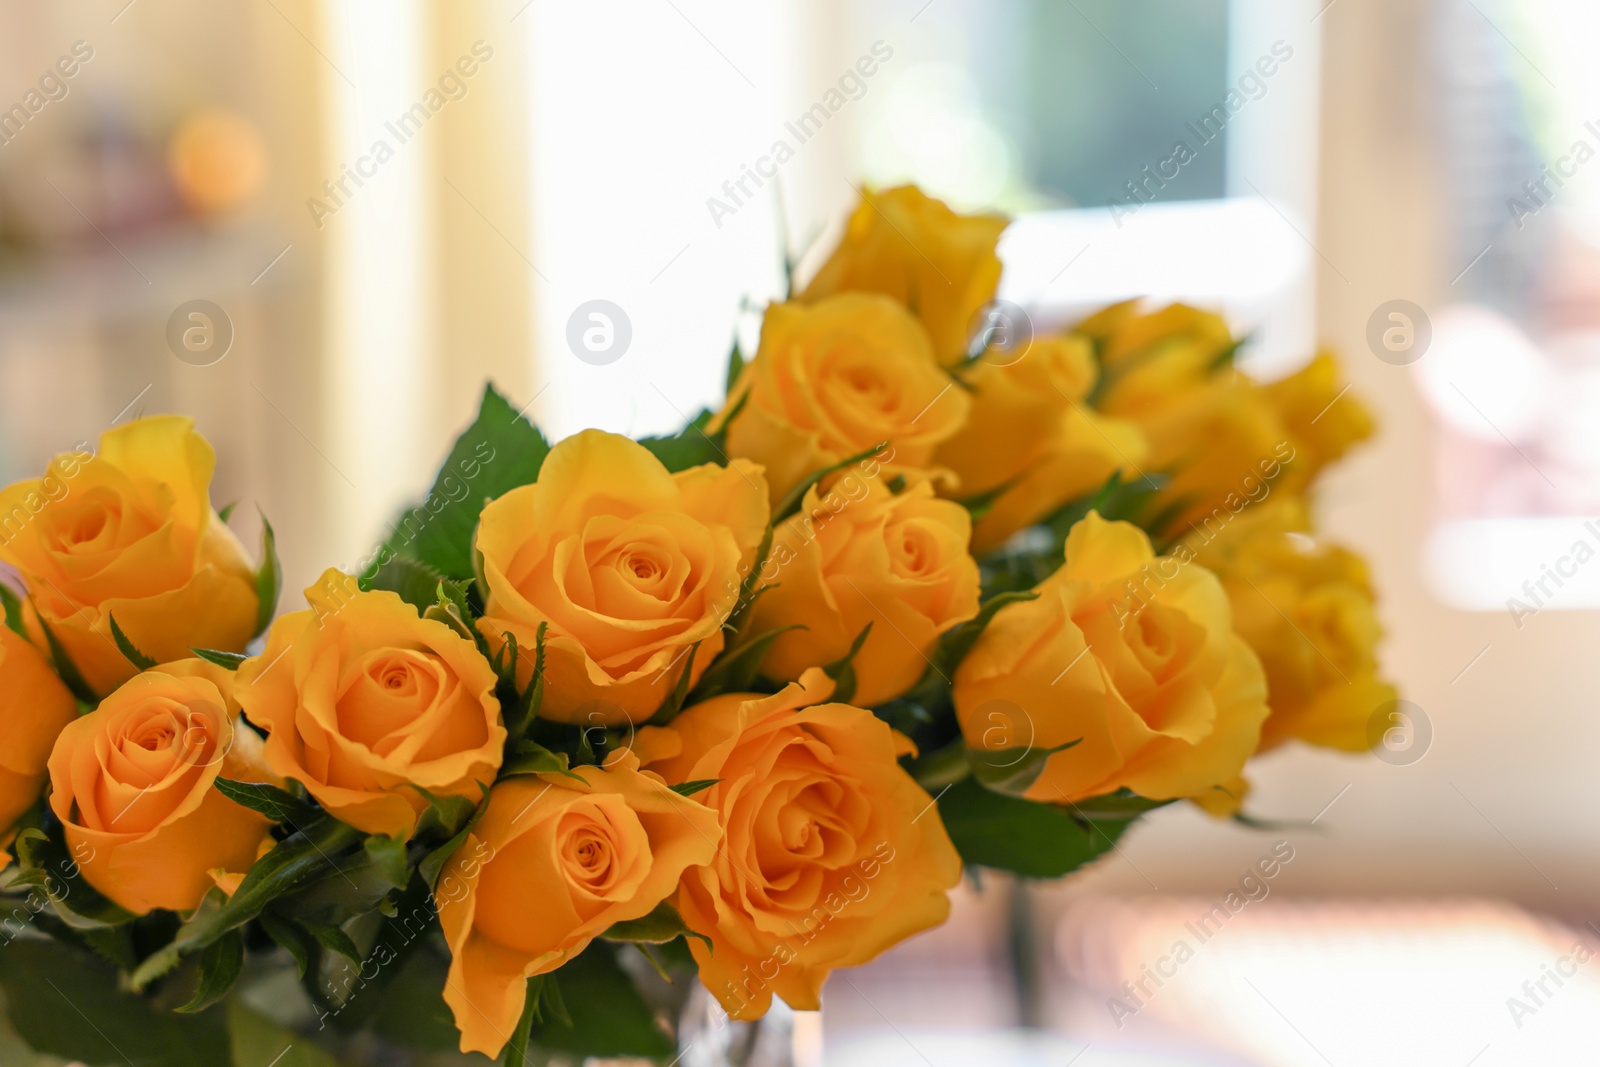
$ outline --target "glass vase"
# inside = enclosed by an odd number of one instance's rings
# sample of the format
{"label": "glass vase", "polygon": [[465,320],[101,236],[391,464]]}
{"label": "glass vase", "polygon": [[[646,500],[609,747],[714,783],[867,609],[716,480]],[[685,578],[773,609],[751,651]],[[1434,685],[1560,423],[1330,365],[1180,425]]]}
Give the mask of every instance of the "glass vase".
{"label": "glass vase", "polygon": [[820,1011],[795,1011],[776,996],[766,1016],[749,1022],[732,1020],[708,991],[696,981],[686,1000],[678,1027],[679,1067],[822,1067],[822,1031]]}

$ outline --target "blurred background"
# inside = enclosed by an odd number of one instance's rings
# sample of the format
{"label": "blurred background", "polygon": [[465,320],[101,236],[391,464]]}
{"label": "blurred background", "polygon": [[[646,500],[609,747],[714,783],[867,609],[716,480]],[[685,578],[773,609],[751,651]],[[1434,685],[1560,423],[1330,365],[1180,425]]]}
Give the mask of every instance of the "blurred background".
{"label": "blurred background", "polygon": [[[962,891],[952,924],[830,984],[823,1018],[828,1063],[948,1065],[997,1061],[1046,1064],[1591,1064],[1600,1023],[1600,827],[1593,766],[1600,747],[1600,565],[1586,566],[1599,542],[1600,367],[1600,75],[1587,54],[1600,12],[1585,0],[825,0],[810,2],[420,0],[99,0],[0,9],[0,476],[10,481],[137,413],[190,413],[219,452],[214,500],[245,502],[231,521],[250,542],[259,506],[275,523],[291,589],[365,559],[400,505],[419,495],[490,377],[556,437],[593,425],[637,435],[671,429],[719,396],[728,343],[782,287],[785,250],[815,264],[864,184],[913,180],[960,207],[1011,211],[1002,293],[1046,324],[1139,293],[1220,306],[1251,339],[1244,366],[1270,378],[1333,346],[1383,432],[1333,475],[1317,503],[1325,530],[1370,557],[1388,631],[1385,666],[1415,708],[1407,757],[1388,761],[1289,747],[1252,764],[1251,812],[1282,826],[1255,830],[1176,807],[1155,813],[1093,867],[1061,885],[1014,885],[993,877]],[[627,348],[605,366],[576,358],[566,338],[582,306],[602,299],[626,319]],[[1275,848],[1293,853],[1225,928],[1204,920]]]}

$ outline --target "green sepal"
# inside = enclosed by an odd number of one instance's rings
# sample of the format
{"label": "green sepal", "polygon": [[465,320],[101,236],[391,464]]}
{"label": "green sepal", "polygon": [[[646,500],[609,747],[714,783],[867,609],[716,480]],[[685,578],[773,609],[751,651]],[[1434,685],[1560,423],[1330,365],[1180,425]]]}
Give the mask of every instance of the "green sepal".
{"label": "green sepal", "polygon": [[66,651],[42,616],[36,610],[35,615],[44,636],[56,671],[63,683],[79,701],[92,707],[96,706],[99,699],[86,682]]}
{"label": "green sepal", "polygon": [[774,642],[785,632],[808,629],[803,624],[791,624],[765,631],[722,655],[705,670],[688,702],[694,704],[724,693],[749,691],[755,683],[762,662]]}
{"label": "green sepal", "polygon": [[[684,666],[677,679],[672,690],[648,720],[649,724],[662,725],[668,723],[680,713],[685,704],[695,661],[700,643],[698,641],[687,650]],[[588,746],[588,736],[586,730],[581,737],[581,744]]]}
{"label": "green sepal", "polygon": [[145,671],[157,666],[157,661],[140,651],[126,636],[116,621],[114,615],[108,613],[108,622],[115,644],[126,659],[139,671]]}
{"label": "green sepal", "polygon": [[713,948],[711,939],[688,928],[677,909],[664,900],[648,914],[638,919],[615,923],[601,935],[604,939],[616,942],[638,942],[656,944],[669,942],[680,936],[697,938],[703,942],[709,951]]}
{"label": "green sepal", "polygon": [[0,608],[4,608],[4,625],[18,635],[27,638],[21,596],[6,582],[0,579]]}
{"label": "green sepal", "polygon": [[879,454],[889,447],[890,442],[885,440],[870,448],[843,459],[810,475],[789,490],[773,510],[771,522],[777,525],[800,510],[807,491],[830,475]]}
{"label": "green sepal", "polygon": [[250,658],[247,654],[191,647],[190,651],[200,658],[215,665],[231,671],[235,671]]}
{"label": "green sepal", "polygon": [[282,588],[282,576],[281,565],[277,554],[274,530],[263,512],[259,511],[262,526],[261,560],[255,576],[255,587],[258,598],[258,611],[253,636],[258,635],[266,630],[275,615]]}
{"label": "green sepal", "polygon": [[568,756],[563,753],[557,753],[532,741],[524,739],[517,744],[499,770],[499,778],[521,775],[556,773],[582,781],[582,777],[570,769]]}
{"label": "green sepal", "polygon": [[835,689],[830,698],[831,702],[849,704],[854,699],[857,687],[857,676],[854,666],[854,661],[869,636],[873,624],[869,621],[858,634],[845,654],[837,660],[824,666],[823,670],[835,683]]}
{"label": "green sepal", "polygon": [[985,749],[969,749],[968,754],[974,777],[987,789],[1010,796],[1021,797],[1036,782],[1051,756],[1075,746],[1081,742],[1081,738],[1047,749],[1030,745],[1021,748]]}

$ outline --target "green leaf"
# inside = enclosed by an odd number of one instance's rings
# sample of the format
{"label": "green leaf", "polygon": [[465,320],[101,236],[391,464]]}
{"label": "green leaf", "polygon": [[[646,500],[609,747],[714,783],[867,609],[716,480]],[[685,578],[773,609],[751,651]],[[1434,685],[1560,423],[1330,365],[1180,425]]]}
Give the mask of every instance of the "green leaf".
{"label": "green leaf", "polygon": [[66,686],[78,700],[93,707],[98,704],[98,698],[85,681],[68,654],[41,615],[35,611],[35,617],[44,635],[57,673]]}
{"label": "green leaf", "polygon": [[791,624],[769,630],[724,653],[704,672],[687,703],[694,704],[724,693],[750,691],[756,680],[761,663],[772,645],[784,632],[807,629],[802,624]]}
{"label": "green leaf", "polygon": [[1011,796],[1020,797],[1035,783],[1052,755],[1071,748],[1082,742],[1080,738],[1055,747],[1045,748],[1031,746],[996,749],[969,749],[968,754],[974,777],[988,789]]}
{"label": "green leaf", "polygon": [[438,586],[443,577],[437,570],[418,560],[394,555],[371,571],[358,579],[358,585],[363,591],[382,590],[396,593],[402,600],[416,608],[420,614],[438,603]]}
{"label": "green leaf", "polygon": [[962,661],[998,612],[1008,605],[1034,600],[1039,595],[1034,590],[999,593],[983,602],[976,617],[949,630],[938,639],[932,658],[933,668],[943,679],[951,679]]}
{"label": "green leaf", "polygon": [[1073,806],[1074,812],[1092,821],[1101,820],[1125,820],[1155,809],[1175,803],[1172,799],[1158,800],[1142,797],[1125,788],[1112,793],[1075,802]]}
{"label": "green leaf", "polygon": [[109,625],[115,643],[119,650],[130,663],[139,671],[149,670],[157,665],[157,661],[140,651],[126,636],[117,623],[113,614],[108,614]]}
{"label": "green leaf", "polygon": [[261,560],[255,576],[256,591],[258,598],[258,611],[254,635],[264,632],[273,619],[281,593],[282,585],[282,572],[276,549],[274,532],[264,513],[259,511],[262,524]]}
{"label": "green leaf", "polygon": [[[445,961],[428,951],[418,951],[392,965],[395,976],[384,990],[372,1018],[372,1029],[388,1040],[411,1050],[448,1052],[455,1056],[460,1036],[450,1009],[443,1001],[446,971]],[[419,1067],[426,1063],[483,1063],[483,1060],[435,1059],[418,1055],[413,1062]],[[413,943],[421,944],[424,938],[418,936]],[[522,1063],[517,1063],[515,1067],[528,1067]]]}
{"label": "green leaf", "polygon": [[203,903],[192,918],[182,926],[173,941],[150,955],[131,977],[133,988],[140,989],[175,966],[184,953],[198,949],[256,917],[268,903],[302,889],[330,873],[339,873],[339,856],[366,836],[360,831],[325,815],[281,841],[253,865],[238,888],[226,902],[210,909]]}
{"label": "green leaf", "polygon": [[[696,657],[698,653],[699,641],[687,650],[684,666],[671,692],[648,720],[650,724],[661,725],[669,722],[678,715],[685,703]],[[589,739],[586,730],[580,737],[581,744],[588,745]]]}
{"label": "green leaf", "polygon": [[1131,821],[1081,821],[1067,808],[1010,797],[986,788],[972,777],[946,788],[938,801],[939,815],[963,860],[971,865],[1004,869],[1027,877],[1054,878],[1073,871],[1109,849]]}
{"label": "green leaf", "polygon": [[407,838],[374,834],[368,837],[364,843],[363,849],[371,868],[395,888],[404,888],[409,880],[410,872],[407,862]]}
{"label": "green leaf", "polygon": [[191,1000],[174,1010],[183,1013],[191,1014],[202,1011],[223,999],[232,988],[242,971],[244,956],[244,941],[240,930],[232,930],[207,947],[201,957],[199,985]]}
{"label": "green leaf", "polygon": [[184,1015],[161,1010],[146,999],[119,988],[118,969],[89,954],[58,941],[18,937],[0,951],[0,980],[6,1010],[16,1032],[34,1051],[97,1065],[139,1064],[154,1067],[213,1067],[230,1063],[227,1033],[220,1010]]}
{"label": "green leaf", "polygon": [[743,370],[746,362],[743,356],[737,336],[736,335],[730,350],[725,382],[725,394],[730,396]]}
{"label": "green leaf", "polygon": [[418,841],[454,837],[471,819],[481,803],[458,795],[439,796],[411,782],[410,787],[414,789],[428,801],[428,807],[420,814],[413,839]]}
{"label": "green leaf", "polygon": [[218,511],[217,516],[221,523],[225,525],[228,523],[237,507],[239,501],[233,501],[223,507]]}
{"label": "green leaf", "polygon": [[81,932],[100,930],[129,923],[137,917],[105,897],[83,878],[74,853],[61,835],[59,823],[52,823],[53,829],[49,834],[38,828],[28,828],[19,832],[12,845],[19,867],[18,882],[35,886],[47,896],[57,917],[67,926]]}
{"label": "green leaf", "polygon": [[210,1067],[229,1062],[234,1067],[341,1067],[340,1062],[303,1035],[284,1028],[252,1010],[239,998],[234,998],[228,1005],[226,1014],[228,1033],[231,1040],[231,1060],[216,1060]]}
{"label": "green leaf", "polygon": [[703,779],[684,782],[670,787],[673,792],[685,797],[691,797],[719,783],[722,779]]}
{"label": "green leaf", "polygon": [[260,925],[273,941],[288,951],[296,963],[299,974],[303,977],[307,972],[317,947],[317,941],[305,928],[293,920],[279,915],[269,908],[262,911],[258,918]]}
{"label": "green leaf", "polygon": [[284,823],[296,828],[308,825],[320,814],[313,805],[290,792],[269,783],[247,783],[219,777],[215,780],[216,789],[229,799],[278,823]]}
{"label": "green leaf", "polygon": [[703,410],[681,430],[672,436],[653,436],[640,439],[639,443],[652,453],[670,471],[675,473],[709,463],[726,465],[727,459],[720,434],[710,434],[705,430],[714,414],[709,410]]}
{"label": "green leaf", "polygon": [[532,1041],[543,1049],[596,1057],[669,1057],[676,1051],[670,1034],[660,1026],[631,978],[619,967],[615,948],[601,940],[554,973],[569,1019],[545,1018],[532,1026]]}
{"label": "green leaf", "polygon": [[484,504],[517,487],[535,482],[550,447],[543,435],[492,386],[487,385],[476,420],[456,441],[424,502],[402,514],[385,546],[392,554],[419,560],[452,579],[466,580],[474,578],[474,533]]}
{"label": "green leaf", "polygon": [[4,608],[4,624],[15,633],[26,638],[27,634],[23,616],[22,602],[18,592],[3,580],[0,580],[0,608]]}
{"label": "green leaf", "polygon": [[813,473],[792,488],[773,510],[771,522],[775,526],[793,514],[799,511],[807,491],[830,475],[876,455],[890,446],[887,439],[870,448],[841,460],[834,464]]}
{"label": "green leaf", "polygon": [[615,923],[601,935],[605,939],[616,942],[640,942],[652,944],[663,944],[681,936],[698,938],[711,950],[712,944],[709,938],[688,928],[677,909],[664,900],[648,914],[638,919]]}
{"label": "green leaf", "polygon": [[363,961],[363,954],[346,932],[337,925],[304,920],[300,920],[300,926],[314,938],[316,942],[324,948],[346,958],[359,966]]}
{"label": "green leaf", "polygon": [[234,672],[251,657],[245,654],[198,648],[191,647],[191,651],[198,657],[206,661]]}
{"label": "green leaf", "polygon": [[418,873],[430,892],[435,889],[444,866],[455,852],[465,844],[472,830],[487,809],[487,804],[478,807],[464,826],[446,842],[429,853],[418,866]]}
{"label": "green leaf", "polygon": [[499,777],[553,773],[565,775],[582,781],[583,779],[569,768],[569,759],[566,754],[554,752],[534,742],[525,739],[518,743],[511,756],[500,768]]}
{"label": "green leaf", "polygon": [[[523,738],[537,715],[542,704],[546,655],[545,642],[548,624],[541,620],[536,632],[534,668],[529,686],[509,708],[504,706],[508,744],[513,744]],[[517,684],[517,644],[510,634],[505,634],[505,648],[509,650],[507,670],[501,685],[514,692]]]}
{"label": "green leaf", "polygon": [[857,687],[857,676],[853,664],[871,631],[872,623],[868,622],[853,641],[847,652],[839,659],[823,667],[824,672],[836,682],[834,691],[829,700],[836,703],[849,704],[854,698]]}

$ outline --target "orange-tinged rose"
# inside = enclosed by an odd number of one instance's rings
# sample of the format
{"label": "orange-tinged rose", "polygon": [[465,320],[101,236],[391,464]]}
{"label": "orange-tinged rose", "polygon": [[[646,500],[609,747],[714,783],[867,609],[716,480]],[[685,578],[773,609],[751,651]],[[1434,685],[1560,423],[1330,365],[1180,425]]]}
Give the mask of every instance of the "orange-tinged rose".
{"label": "orange-tinged rose", "polygon": [[657,775],[639,772],[637,759],[627,751],[614,754],[607,767],[576,767],[580,781],[563,775],[507,778],[494,786],[483,815],[443,869],[435,894],[442,928],[452,956],[444,994],[461,1034],[460,1049],[497,1056],[524,1011],[527,978],[559,968],[615,923],[642,918],[673,893],[687,868],[710,862],[721,835],[715,812],[670,790]]}
{"label": "orange-tinged rose", "polygon": [[869,623],[873,628],[853,661],[858,684],[853,700],[866,707],[882,703],[910,689],[928,668],[928,655],[942,632],[977,615],[980,574],[968,550],[971,522],[965,507],[934,497],[931,484],[914,485],[896,496],[878,479],[861,478],[852,472],[837,482],[824,498],[812,487],[800,512],[777,528],[764,576],[773,584],[753,603],[751,626],[753,634],[784,626],[804,626],[780,635],[763,661],[763,674],[781,681],[797,680],[807,668],[834,662],[848,653],[855,639]]}
{"label": "orange-tinged rose", "polygon": [[443,622],[421,618],[415,608],[390,591],[359,591],[353,578],[332,569],[305,593],[311,609],[282,616],[272,626],[264,652],[239,668],[236,695],[250,721],[268,731],[264,752],[275,773],[299,781],[330,814],[368,833],[408,837],[428,802],[423,792],[478,801],[500,767],[505,738],[493,669],[471,641]]}
{"label": "orange-tinged rose", "polygon": [[1375,712],[1398,698],[1397,690],[1382,677],[1375,649],[1383,633],[1375,609],[1375,595],[1364,560],[1351,551],[1313,538],[1303,503],[1285,496],[1248,511],[1220,530],[1199,529],[1187,540],[1200,562],[1219,575],[1232,604],[1236,629],[1258,654],[1265,670],[1271,714],[1262,728],[1261,750],[1271,749],[1291,739],[1353,752],[1369,749],[1368,725]]}
{"label": "orange-tinged rose", "polygon": [[0,845],[9,842],[14,824],[38,799],[47,776],[46,763],[58,734],[77,716],[77,702],[34,647],[0,623]]}
{"label": "orange-tinged rose", "polygon": [[192,646],[240,652],[253,634],[259,608],[253,574],[240,543],[213,512],[208,493],[216,457],[188,418],[158,415],[119,426],[102,434],[98,455],[82,451],[56,456],[43,478],[17,483],[0,492],[0,559],[20,570],[29,590],[27,620],[31,638],[40,649],[48,648],[41,624],[49,627],[95,694],[104,695],[137,672],[111,639],[111,616],[136,648],[160,662],[189,657]]}
{"label": "orange-tinged rose", "polygon": [[641,731],[640,752],[671,782],[714,780],[718,783],[694,796],[715,811],[727,836],[711,861],[686,873],[676,903],[688,927],[711,938],[713,949],[692,938],[690,946],[704,983],[734,1019],[760,1018],[776,994],[796,1009],[815,1010],[830,970],[865,963],[896,943],[944,921],[950,908],[946,893],[960,879],[960,860],[928,796],[896,761],[911,745],[868,711],[842,704],[815,704],[832,693],[832,682],[816,668],[776,695],[727,694],[688,708],[666,729]]}
{"label": "orange-tinged rose", "polygon": [[1265,679],[1257,656],[1233,630],[1229,601],[1219,581],[1182,545],[1173,556],[1156,557],[1143,531],[1125,522],[1107,522],[1093,511],[1068,534],[1064,565],[1037,587],[1038,599],[1002,607],[958,668],[952,691],[967,745],[976,749],[1063,749],[1050,754],[1025,796],[1043,802],[1071,802],[1127,788],[1150,798],[1196,797],[1235,778],[1256,747],[1267,712]]}
{"label": "orange-tinged rose", "polygon": [[967,414],[968,398],[936,360],[923,326],[900,304],[877,294],[847,293],[808,304],[774,304],[766,310],[758,352],[737,380],[724,410],[729,452],[763,464],[774,504],[807,476],[888,441],[889,449],[881,461],[894,471],[920,472],[929,466],[937,446],[960,428]]}
{"label": "orange-tinged rose", "polygon": [[1009,220],[996,214],[962,215],[909,184],[879,192],[865,191],[837,248],[797,299],[808,304],[843,292],[876,292],[918,311],[941,361],[949,362],[964,356],[977,312],[994,297],[1002,270],[995,248]]}
{"label": "orange-tinged rose", "polygon": [[52,791],[49,801],[87,881],[110,900],[139,915],[157,908],[185,911],[196,906],[214,883],[209,871],[246,872],[271,826],[267,819],[227,798],[213,786],[218,776],[247,781],[273,781],[263,759],[260,738],[240,720],[231,699],[232,673],[198,659],[173,662],[135,676],[103,700],[96,710],[65,725],[48,760]]}
{"label": "orange-tinged rose", "polygon": [[491,641],[516,640],[524,673],[531,676],[539,624],[548,623],[542,716],[562,722],[612,726],[646,721],[675,686],[695,646],[691,684],[723,647],[722,625],[735,607],[741,580],[753,564],[768,523],[767,487],[759,467],[736,458],[726,467],[708,463],[673,475],[643,446],[615,434],[588,429],[557,444],[546,458],[537,483],[511,490],[483,509],[476,538],[488,591],[482,630]]}
{"label": "orange-tinged rose", "polygon": [[1148,443],[1135,423],[1091,410],[1087,398],[1099,376],[1091,344],[1083,334],[1041,337],[1019,351],[989,353],[966,373],[971,402],[969,417],[959,432],[941,444],[934,460],[959,478],[957,494],[967,500],[987,498],[973,535],[974,553],[982,555],[1004,542],[1011,534],[1042,519],[1069,502],[1099,489],[1116,470],[1132,480],[1147,461]]}

